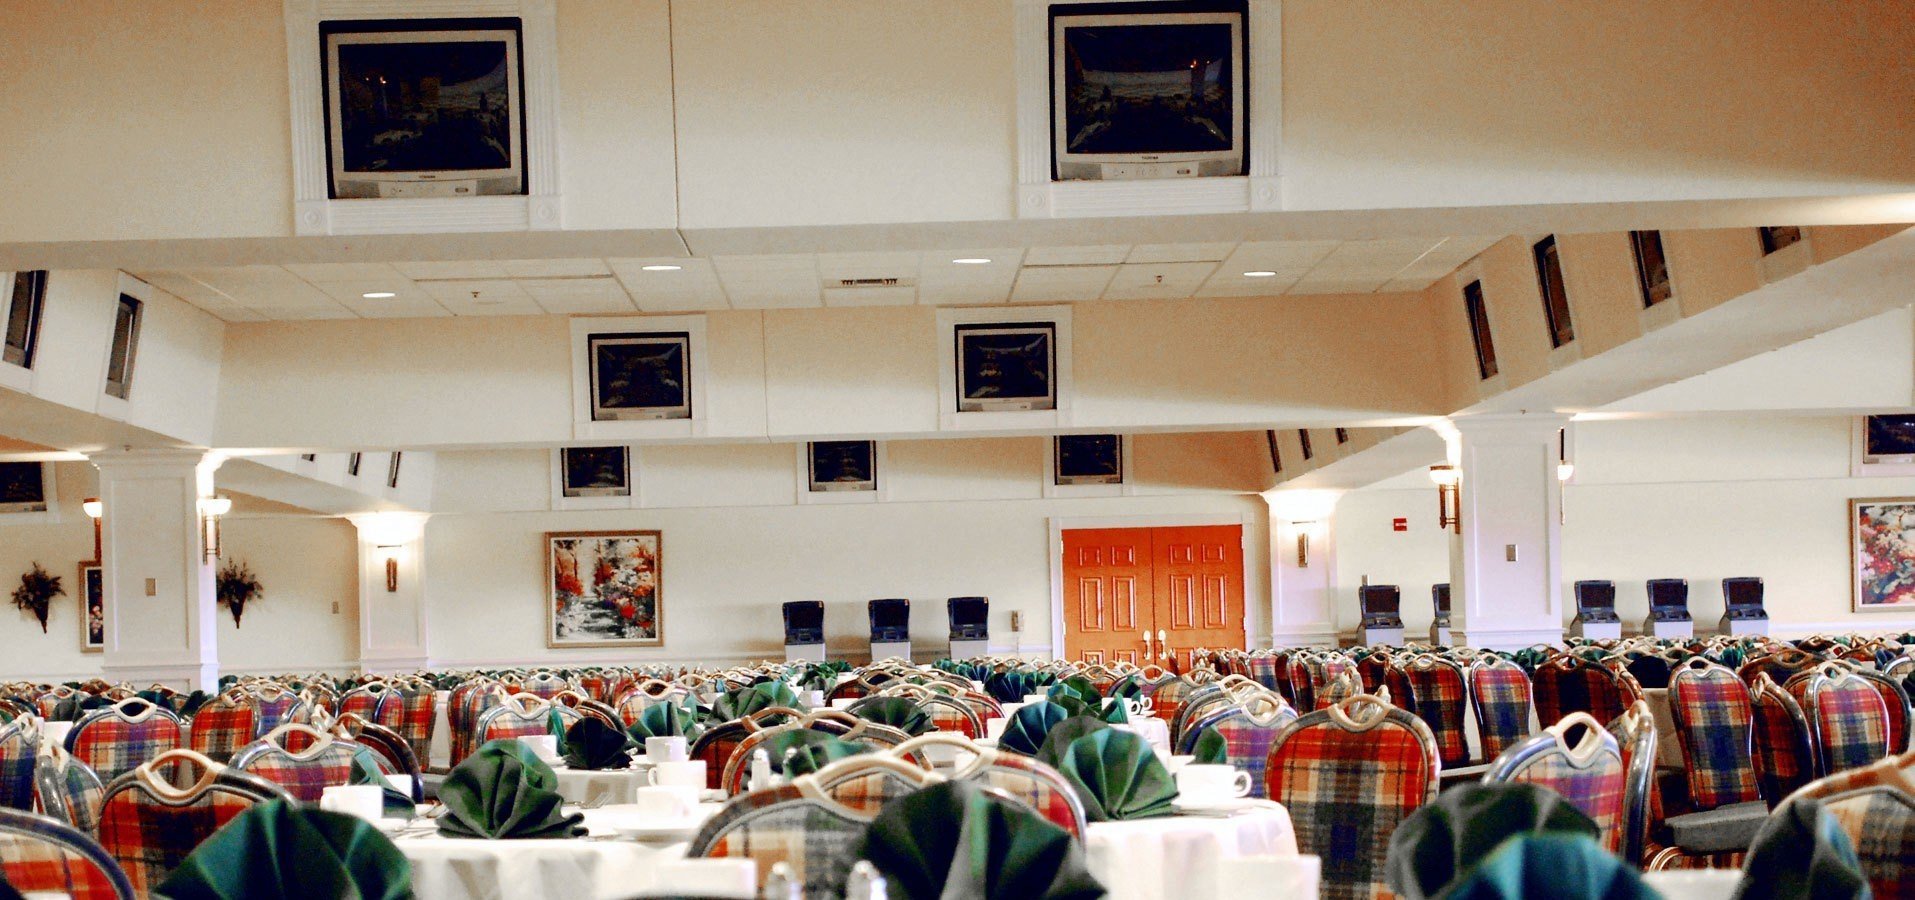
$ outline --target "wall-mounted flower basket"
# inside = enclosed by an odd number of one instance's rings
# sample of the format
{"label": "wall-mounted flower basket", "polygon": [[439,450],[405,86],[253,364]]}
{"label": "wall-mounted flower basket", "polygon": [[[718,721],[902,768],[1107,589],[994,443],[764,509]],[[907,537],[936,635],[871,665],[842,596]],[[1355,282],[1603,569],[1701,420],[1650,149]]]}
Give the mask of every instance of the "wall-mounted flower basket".
{"label": "wall-mounted flower basket", "polygon": [[228,560],[217,573],[217,601],[231,612],[236,628],[240,626],[246,605],[262,596],[262,586],[247,564],[234,560]]}
{"label": "wall-mounted flower basket", "polygon": [[19,609],[32,612],[37,618],[46,634],[50,603],[53,598],[65,594],[60,577],[50,574],[36,561],[29,572],[22,575],[20,585],[12,593],[13,604]]}

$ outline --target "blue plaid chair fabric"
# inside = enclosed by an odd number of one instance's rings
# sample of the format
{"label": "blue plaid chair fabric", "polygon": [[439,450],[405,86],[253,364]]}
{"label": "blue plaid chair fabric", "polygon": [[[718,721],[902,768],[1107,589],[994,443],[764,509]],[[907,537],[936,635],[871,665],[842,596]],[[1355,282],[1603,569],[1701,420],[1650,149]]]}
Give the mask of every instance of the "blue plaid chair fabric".
{"label": "blue plaid chair fabric", "polygon": [[333,710],[334,716],[356,715],[371,721],[377,721],[381,708],[393,694],[392,688],[382,682],[373,682],[356,687],[340,695]]}
{"label": "blue plaid chair fabric", "polygon": [[204,758],[187,751],[178,751],[156,759],[111,781],[101,808],[98,832],[100,843],[121,866],[136,891],[143,897],[167,877],[205,838],[253,805],[275,799],[292,799],[280,786],[207,761],[192,787],[180,792],[160,772],[177,761],[199,765]]}
{"label": "blue plaid chair fabric", "polygon": [[1279,734],[1298,719],[1297,713],[1275,693],[1266,696],[1275,703],[1254,704],[1257,710],[1235,707],[1214,714],[1198,724],[1193,733],[1214,730],[1224,741],[1225,762],[1249,773],[1251,777],[1251,797],[1266,798],[1268,789],[1265,776],[1270,750]]}
{"label": "blue plaid chair fabric", "polygon": [[506,691],[495,682],[484,680],[476,680],[463,683],[452,690],[448,700],[448,724],[451,730],[449,737],[450,763],[455,766],[466,758],[478,745],[473,742],[479,717],[486,710],[503,702]]}
{"label": "blue plaid chair fabric", "polygon": [[392,690],[371,721],[397,733],[411,746],[415,759],[429,759],[431,740],[435,724],[436,692],[429,688],[405,687]]}
{"label": "blue plaid chair fabric", "polygon": [[361,753],[369,752],[358,743],[325,734],[297,752],[291,751],[270,736],[241,748],[233,757],[231,769],[253,775],[279,785],[298,801],[317,804],[325,788],[350,784],[353,760]]}
{"label": "blue plaid chair fabric", "polygon": [[257,709],[241,695],[223,694],[209,701],[196,711],[190,723],[189,747],[217,762],[227,762],[239,748],[255,739],[259,733],[257,726],[259,718]]}
{"label": "blue plaid chair fabric", "polygon": [[1390,836],[1403,819],[1435,798],[1441,765],[1434,736],[1421,720],[1370,695],[1359,695],[1338,705],[1302,715],[1275,738],[1266,767],[1267,795],[1289,810],[1300,851],[1321,857],[1321,896],[1330,900],[1352,900],[1387,895],[1386,856]]}
{"label": "blue plaid chair fabric", "polygon": [[1900,753],[1909,749],[1910,721],[1915,712],[1910,706],[1911,700],[1898,680],[1865,665],[1858,665],[1854,671],[1865,680],[1869,681],[1883,700],[1887,714],[1887,735],[1890,753]]}
{"label": "blue plaid chair fabric", "polygon": [[1559,654],[1538,665],[1532,677],[1533,698],[1539,721],[1557,722],[1572,712],[1586,712],[1599,721],[1610,721],[1624,713],[1635,700],[1642,699],[1642,692],[1628,672],[1609,668],[1601,663],[1568,654]]}
{"label": "blue plaid chair fabric", "polygon": [[549,701],[562,692],[576,689],[569,679],[550,671],[540,671],[527,676],[519,685],[516,692],[529,694]]}
{"label": "blue plaid chair fabric", "polygon": [[1761,799],[1752,749],[1753,710],[1746,686],[1733,671],[1697,657],[1679,667],[1672,675],[1668,694],[1671,713],[1684,757],[1690,797],[1695,809],[1704,810]]}
{"label": "blue plaid chair fabric", "polygon": [[1483,655],[1472,667],[1469,681],[1482,755],[1488,759],[1494,759],[1528,735],[1530,729],[1531,687],[1528,675],[1521,667],[1505,659],[1491,655]]}
{"label": "blue plaid chair fabric", "polygon": [[1915,896],[1915,797],[1907,789],[1906,761],[1890,757],[1863,768],[1849,770],[1810,783],[1786,802],[1816,800],[1835,818],[1850,839],[1876,898],[1897,898]]}
{"label": "blue plaid chair fabric", "polygon": [[33,810],[34,792],[34,775],[39,754],[38,747],[41,735],[33,719],[20,718],[0,725],[0,807],[29,811]]}
{"label": "blue plaid chair fabric", "polygon": [[241,694],[244,701],[254,709],[254,734],[248,736],[247,741],[259,734],[267,733],[288,722],[310,724],[312,707],[296,693],[277,685],[266,685],[247,689]]}
{"label": "blue plaid chair fabric", "polygon": [[1758,672],[1751,688],[1752,711],[1755,724],[1753,739],[1755,755],[1758,762],[1758,781],[1762,796],[1774,810],[1786,797],[1812,780],[1818,768],[1812,730],[1799,704],[1764,672]]}
{"label": "blue plaid chair fabric", "polygon": [[1427,724],[1437,740],[1443,765],[1447,767],[1460,767],[1470,764],[1465,718],[1467,711],[1467,680],[1460,666],[1430,654],[1421,654],[1403,666],[1404,677],[1411,685],[1414,696],[1413,712]]}
{"label": "blue plaid chair fabric", "polygon": [[[1588,815],[1598,826],[1603,844],[1613,852],[1622,852],[1625,835],[1627,766],[1616,738],[1585,713],[1575,714],[1508,749],[1491,763],[1484,776],[1485,781],[1535,784],[1561,795]],[[1573,746],[1567,735],[1578,726],[1585,732]]]}
{"label": "blue plaid chair fabric", "polygon": [[70,753],[109,781],[168,751],[180,748],[183,744],[183,730],[179,718],[171,712],[138,700],[126,700],[112,706],[96,709],[84,716],[68,735],[66,745]]}
{"label": "blue plaid chair fabric", "polygon": [[1888,755],[1888,712],[1880,694],[1868,680],[1839,664],[1830,663],[1807,673],[1806,701],[1803,706],[1814,736],[1820,768],[1818,774],[1825,776],[1871,764]]}
{"label": "blue plaid chair fabric", "polygon": [[1273,691],[1278,689],[1281,678],[1278,662],[1274,655],[1265,651],[1259,651],[1250,655],[1247,660],[1248,676],[1266,688]]}
{"label": "blue plaid chair fabric", "polygon": [[776,863],[788,863],[805,897],[840,897],[871,817],[807,790],[804,786],[795,784],[739,795],[704,824],[687,849],[688,858],[738,857],[751,859],[757,866],[761,884]]}
{"label": "blue plaid chair fabric", "polygon": [[39,757],[35,774],[35,797],[38,809],[49,816],[66,822],[84,833],[94,833],[97,829],[99,811],[104,799],[105,785],[98,775],[84,763],[74,759],[61,748],[48,746]]}
{"label": "blue plaid chair fabric", "polygon": [[60,821],[31,813],[8,809],[0,812],[0,883],[28,896],[41,893],[61,894],[74,900],[132,900],[136,896],[132,884],[111,856],[92,837]]}
{"label": "blue plaid chair fabric", "polygon": [[1624,715],[1609,723],[1607,729],[1616,740],[1625,768],[1624,816],[1620,852],[1624,860],[1631,865],[1642,867],[1648,859],[1650,827],[1664,819],[1656,773],[1659,733],[1652,713],[1646,701],[1636,701]]}

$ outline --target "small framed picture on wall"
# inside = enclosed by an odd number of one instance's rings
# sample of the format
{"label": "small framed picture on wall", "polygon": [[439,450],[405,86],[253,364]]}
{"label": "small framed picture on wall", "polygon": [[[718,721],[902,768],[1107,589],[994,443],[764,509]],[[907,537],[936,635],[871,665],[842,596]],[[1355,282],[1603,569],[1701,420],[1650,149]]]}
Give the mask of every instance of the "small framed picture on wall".
{"label": "small framed picture on wall", "polygon": [[1058,436],[1054,438],[1054,483],[1058,485],[1107,485],[1122,484],[1124,480],[1123,442],[1122,435],[1110,434]]}
{"label": "small framed picture on wall", "polygon": [[626,446],[567,447],[561,450],[562,495],[567,498],[590,497],[627,497],[631,496],[630,448]]}
{"label": "small framed picture on wall", "polygon": [[873,492],[877,490],[876,441],[821,441],[809,443],[807,452],[809,491],[818,493],[835,492]]}
{"label": "small framed picture on wall", "polygon": [[85,561],[78,565],[78,584],[80,589],[81,611],[80,619],[81,637],[81,651],[86,652],[102,652],[104,647],[105,614],[104,607],[103,569],[98,561]]}

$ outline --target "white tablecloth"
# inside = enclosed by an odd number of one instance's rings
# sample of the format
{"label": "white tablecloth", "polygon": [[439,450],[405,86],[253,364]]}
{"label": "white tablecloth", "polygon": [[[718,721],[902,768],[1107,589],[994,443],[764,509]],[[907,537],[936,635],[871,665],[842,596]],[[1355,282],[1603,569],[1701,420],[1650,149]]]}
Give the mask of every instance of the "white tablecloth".
{"label": "white tablecloth", "polygon": [[1216,883],[1215,870],[1218,859],[1255,855],[1296,856],[1296,841],[1288,812],[1278,807],[1268,807],[1228,817],[1177,816],[1090,824],[1085,842],[1089,869],[1109,891],[1110,900],[1197,900],[1225,896]]}
{"label": "white tablecloth", "polygon": [[[415,895],[422,900],[537,900],[541,898],[628,898],[652,887],[654,869],[662,862],[685,857],[688,843],[643,843],[617,839],[604,820],[614,813],[613,809],[584,810],[591,839],[482,840],[441,838],[435,834],[400,836],[395,842],[412,865]],[[703,804],[700,809],[707,817],[721,808],[719,804]]]}
{"label": "white tablecloth", "polygon": [[1667,900],[1728,900],[1740,883],[1742,872],[1738,870],[1688,870],[1645,873],[1644,882],[1659,892]]}
{"label": "white tablecloth", "polygon": [[450,767],[451,745],[451,726],[449,722],[449,691],[436,691],[435,696],[435,718],[426,765],[430,768],[446,769]]}
{"label": "white tablecloth", "polygon": [[1169,726],[1165,720],[1152,717],[1138,717],[1130,721],[1126,727],[1143,737],[1152,747],[1167,753],[1171,752]]}
{"label": "white tablecloth", "polygon": [[595,770],[573,770],[562,765],[553,766],[557,779],[557,789],[562,798],[569,803],[595,807],[610,804],[630,804],[636,802],[636,788],[644,784],[644,775],[633,769]]}

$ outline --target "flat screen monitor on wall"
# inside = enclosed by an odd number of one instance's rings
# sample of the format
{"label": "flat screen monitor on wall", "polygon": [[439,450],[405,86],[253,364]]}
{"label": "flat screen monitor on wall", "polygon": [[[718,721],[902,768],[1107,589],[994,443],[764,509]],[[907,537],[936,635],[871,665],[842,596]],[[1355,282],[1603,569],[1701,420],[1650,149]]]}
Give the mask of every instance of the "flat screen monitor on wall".
{"label": "flat screen monitor on wall", "polygon": [[517,195],[526,194],[520,24],[518,19],[335,21],[321,24],[321,54],[327,118],[330,194],[335,199]]}
{"label": "flat screen monitor on wall", "polygon": [[0,464],[0,513],[27,512],[43,512],[49,510],[46,494],[46,476],[41,462],[5,462]]}
{"label": "flat screen monitor on wall", "polygon": [[954,328],[957,391],[958,412],[1050,410],[1056,408],[1056,324],[1052,322],[959,325]]}
{"label": "flat screen monitor on wall", "polygon": [[593,421],[665,419],[686,419],[692,417],[690,350],[690,338],[687,332],[662,333],[609,333],[588,335]]}
{"label": "flat screen monitor on wall", "polygon": [[1211,4],[1150,4],[1149,10],[1123,11],[1123,5],[1052,6],[1052,100],[1055,179],[1060,180],[1111,180],[1243,175],[1245,170],[1244,10]]}

